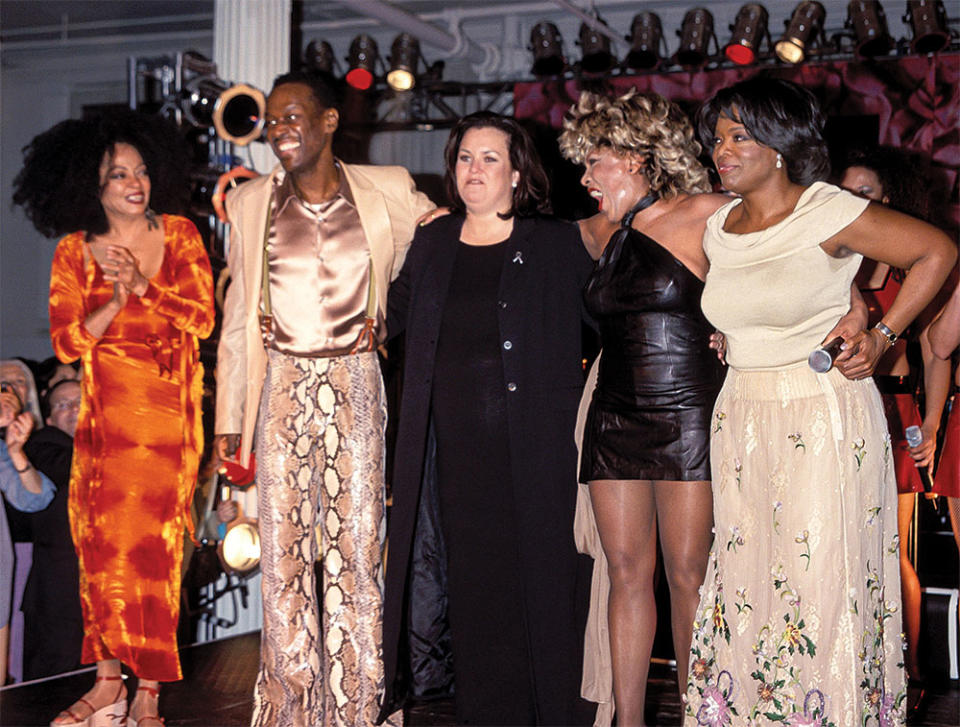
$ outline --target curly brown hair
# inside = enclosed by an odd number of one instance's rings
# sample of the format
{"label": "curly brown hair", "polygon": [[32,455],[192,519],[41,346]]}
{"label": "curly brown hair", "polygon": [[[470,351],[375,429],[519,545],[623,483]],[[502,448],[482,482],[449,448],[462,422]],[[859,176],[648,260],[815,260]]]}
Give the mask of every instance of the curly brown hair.
{"label": "curly brown hair", "polygon": [[620,155],[635,153],[644,156],[645,174],[652,190],[667,198],[679,195],[712,191],[707,171],[697,158],[702,148],[695,139],[693,125],[677,105],[654,93],[644,94],[632,89],[617,98],[584,91],[565,116],[559,142],[562,155],[575,163],[583,163],[590,150],[596,148],[608,148]]}

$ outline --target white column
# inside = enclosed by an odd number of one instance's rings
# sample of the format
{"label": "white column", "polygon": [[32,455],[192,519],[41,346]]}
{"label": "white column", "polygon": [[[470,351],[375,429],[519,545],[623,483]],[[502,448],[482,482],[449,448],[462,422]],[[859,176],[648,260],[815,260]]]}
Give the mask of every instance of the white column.
{"label": "white column", "polygon": [[[268,93],[273,79],[278,75],[289,70],[291,13],[292,0],[215,0],[213,59],[217,65],[219,78],[236,83],[246,83]],[[271,151],[262,143],[254,142],[248,146],[258,172],[265,173],[275,165],[276,160]]]}

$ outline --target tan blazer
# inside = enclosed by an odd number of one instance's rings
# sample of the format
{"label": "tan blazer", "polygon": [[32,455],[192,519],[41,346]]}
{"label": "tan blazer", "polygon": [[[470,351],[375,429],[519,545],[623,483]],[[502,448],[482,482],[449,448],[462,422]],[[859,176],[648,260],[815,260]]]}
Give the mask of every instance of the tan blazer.
{"label": "tan blazer", "polygon": [[[283,171],[278,165],[271,173],[247,182],[227,195],[226,208],[231,224],[230,243],[227,260],[232,279],[225,298],[222,327],[218,347],[216,375],[217,384],[215,430],[217,434],[241,433],[240,462],[247,462],[252,448],[258,409],[266,368],[266,352],[260,333],[259,310],[262,281],[263,239],[274,178]],[[363,229],[370,247],[375,277],[378,308],[385,318],[388,285],[398,274],[415,231],[417,219],[435,206],[425,195],[417,191],[411,175],[402,167],[341,164],[339,164],[351,189]]]}

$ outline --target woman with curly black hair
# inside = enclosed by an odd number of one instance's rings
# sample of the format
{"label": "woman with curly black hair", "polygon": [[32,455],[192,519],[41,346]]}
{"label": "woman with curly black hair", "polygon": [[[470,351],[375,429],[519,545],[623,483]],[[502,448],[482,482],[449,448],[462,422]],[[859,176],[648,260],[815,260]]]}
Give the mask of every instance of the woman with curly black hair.
{"label": "woman with curly black hair", "polygon": [[[96,685],[51,723],[54,727],[162,724],[157,709],[159,682],[182,678],[176,644],[183,531],[202,444],[200,408],[202,376],[197,339],[208,336],[214,324],[212,280],[206,252],[194,224],[175,213],[186,194],[180,139],[161,119],[130,112],[116,112],[97,119],[64,121],[34,139],[25,149],[25,164],[15,181],[14,203],[21,204],[37,229],[48,236],[64,234],[56,249],[51,274],[50,319],[53,349],[62,361],[82,360],[82,394],[69,489],[71,533],[78,553],[84,624],[83,662],[97,662]],[[127,719],[126,691],[121,677],[121,661],[140,679]]]}

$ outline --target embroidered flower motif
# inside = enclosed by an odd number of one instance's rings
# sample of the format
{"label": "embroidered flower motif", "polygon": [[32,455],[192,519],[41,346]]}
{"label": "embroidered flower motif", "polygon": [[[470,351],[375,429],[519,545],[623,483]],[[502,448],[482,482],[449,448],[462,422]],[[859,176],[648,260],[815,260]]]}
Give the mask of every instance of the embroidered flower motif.
{"label": "embroidered flower motif", "polygon": [[718,432],[722,430],[722,423],[726,416],[724,412],[721,411],[716,413],[715,418],[715,424],[714,433]]}
{"label": "embroidered flower motif", "polygon": [[739,490],[741,486],[741,482],[742,464],[739,458],[734,459],[734,465],[735,479]]}
{"label": "embroidered flower motif", "polygon": [[794,727],[821,727],[825,724],[822,718],[818,715],[810,715],[799,713],[794,713],[785,720],[785,724]]}
{"label": "embroidered flower motif", "polygon": [[710,685],[703,690],[701,705],[696,716],[699,725],[714,727],[719,727],[731,724],[731,706],[726,695],[716,686]]}
{"label": "embroidered flower motif", "polygon": [[691,663],[690,668],[692,674],[696,679],[701,680],[703,679],[707,672],[707,660],[703,658],[699,658]]}
{"label": "embroidered flower motif", "polygon": [[851,444],[857,464],[857,469],[860,470],[864,458],[866,454],[865,443],[864,438],[859,438]]}
{"label": "embroidered flower motif", "polygon": [[746,588],[737,590],[737,594],[738,600],[734,603],[738,614],[743,614],[752,611],[752,605],[747,600]]}
{"label": "embroidered flower motif", "polygon": [[898,717],[894,698],[890,695],[884,695],[879,717],[880,727],[894,727],[898,722]]}
{"label": "embroidered flower motif", "polygon": [[788,622],[784,630],[783,637],[784,642],[788,645],[790,652],[792,653],[794,649],[800,646],[802,638],[802,635],[800,630],[795,623]]}
{"label": "embroidered flower motif", "polygon": [[757,689],[758,698],[762,702],[768,702],[772,701],[775,693],[774,687],[771,685],[764,682],[761,682]]}
{"label": "embroidered flower motif", "polygon": [[733,526],[731,529],[731,534],[730,538],[727,542],[726,547],[728,551],[732,549],[736,553],[738,547],[744,545],[745,541],[738,526]]}
{"label": "embroidered flower motif", "polygon": [[803,440],[803,436],[800,432],[796,432],[796,433],[788,435],[788,439],[789,439],[794,443],[795,449],[802,449],[805,453],[805,444]]}
{"label": "embroidered flower motif", "polygon": [[795,537],[795,543],[802,545],[804,547],[804,551],[799,556],[806,560],[805,570],[809,570],[811,559],[811,551],[809,541],[809,531],[805,529]]}

